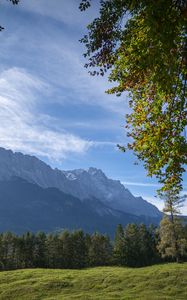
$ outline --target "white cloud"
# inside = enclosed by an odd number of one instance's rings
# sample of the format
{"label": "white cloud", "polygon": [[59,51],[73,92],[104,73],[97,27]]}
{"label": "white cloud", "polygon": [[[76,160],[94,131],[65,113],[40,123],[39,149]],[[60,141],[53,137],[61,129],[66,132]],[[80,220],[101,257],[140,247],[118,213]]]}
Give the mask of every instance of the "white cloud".
{"label": "white cloud", "polygon": [[[78,44],[74,40],[74,45],[71,45],[71,42],[62,34],[61,40],[54,39],[52,43],[45,40],[42,46],[43,59],[45,60],[45,65],[48,71],[45,76],[47,81],[50,81],[58,92],[58,88],[66,93],[58,93],[58,97],[54,100],[62,105],[71,100],[71,103],[86,104],[92,106],[99,106],[113,113],[123,115],[129,111],[128,105],[127,94],[117,98],[115,95],[109,95],[105,93],[112,85],[108,83],[107,77],[90,76],[87,69],[83,68],[85,62],[82,58],[82,53]],[[45,58],[45,48],[47,51]]]}
{"label": "white cloud", "polygon": [[117,142],[103,141],[94,141],[93,144],[93,146],[98,147],[109,146],[113,147],[117,147],[116,144],[117,146]]}
{"label": "white cloud", "polygon": [[163,210],[164,206],[164,201],[156,197],[144,196],[142,197],[149,202],[154,205],[161,211]]}
{"label": "white cloud", "polygon": [[[0,145],[3,147],[10,148],[14,150],[42,156],[55,160],[60,160],[65,157],[68,153],[83,153],[89,149],[93,144],[93,142],[82,139],[79,137],[64,131],[56,131],[49,129],[47,122],[43,123],[42,120],[43,116],[37,112],[37,105],[41,98],[41,93],[47,93],[51,90],[49,86],[38,78],[36,78],[22,69],[13,68],[5,71],[0,74],[0,117],[1,121],[0,132]],[[50,124],[50,116],[49,118],[49,126]]]}
{"label": "white cloud", "polygon": [[[33,23],[26,22],[24,27],[19,21],[14,20],[16,29],[12,32],[7,30],[6,35],[3,35],[2,49],[0,55],[2,61],[9,60],[13,56],[15,52],[18,53],[18,65],[31,70],[43,77],[45,81],[49,82],[53,85],[56,97],[51,100],[63,105],[69,102],[102,107],[103,109],[116,114],[117,113],[124,116],[128,110],[127,99],[126,95],[119,97],[105,94],[105,91],[111,86],[108,82],[107,77],[92,77],[88,74],[88,70],[84,68],[84,64],[83,53],[85,50],[78,40],[83,36],[86,26],[82,24],[85,22],[85,14],[80,13],[77,8],[79,1],[67,1],[53,0],[24,0],[17,8],[24,12],[29,10],[32,13],[38,13],[44,16],[49,16],[54,19],[60,19],[61,21],[68,22],[72,25],[72,29],[67,30],[66,26],[60,25],[50,20],[46,21],[38,16]],[[77,33],[77,16],[80,16],[81,29]],[[18,51],[22,53],[20,58]]]}
{"label": "white cloud", "polygon": [[152,183],[138,182],[124,181],[121,183],[124,185],[135,186],[150,187],[161,187],[159,186],[161,185]]}
{"label": "white cloud", "polygon": [[[143,194],[141,194],[142,197],[149,202],[154,205],[161,211],[163,210],[164,206],[164,201],[158,197],[154,196],[150,196],[144,193],[143,191]],[[132,186],[136,186],[148,188],[153,187],[159,188],[160,186],[159,184],[149,183],[139,182],[123,181],[122,184],[126,186],[127,185]],[[187,215],[187,199],[183,204],[180,210],[183,215]],[[187,191],[182,191],[181,193],[182,197],[183,195],[187,195]],[[136,196],[141,196],[135,192],[133,194]]]}
{"label": "white cloud", "polygon": [[[160,200],[159,197],[153,197],[146,195],[141,195],[143,198],[149,202],[154,205],[161,211],[163,210],[164,206],[164,202],[161,198]],[[183,204],[183,205],[180,209],[181,214],[183,215],[187,215],[187,202],[186,200]],[[139,196],[138,194],[137,196]]]}
{"label": "white cloud", "polygon": [[[123,117],[127,110],[126,97],[117,98],[113,95],[106,95],[105,90],[109,88],[107,78],[91,77],[84,68],[83,51],[82,47],[78,41],[79,37],[75,23],[75,15],[79,13],[82,19],[80,26],[84,27],[84,18],[79,12],[75,13],[75,7],[79,5],[76,0],[66,4],[66,1],[26,0],[16,7],[23,15],[27,11],[45,16],[50,16],[52,20],[37,17],[34,22],[30,24],[30,18],[24,27],[18,18],[14,19],[12,31],[8,29],[3,37],[0,57],[2,62],[9,62],[9,65],[16,65],[22,67],[9,69],[0,75],[1,118],[3,120],[0,132],[0,144],[13,149],[40,155],[62,157],[71,151],[75,153],[83,153],[92,146],[97,147],[103,147],[108,146],[115,147],[117,143],[110,140],[121,140]],[[109,141],[94,141],[86,140],[69,133],[69,131],[77,132],[77,128],[91,130],[106,130]],[[83,107],[83,119],[81,113],[76,115],[75,120],[69,113],[63,121],[59,116],[57,120],[51,116],[50,107],[55,104],[60,105],[59,112],[68,109],[69,103],[74,109]],[[38,107],[44,97],[49,110],[48,115],[43,112],[39,113]],[[53,22],[54,19],[71,24],[74,29],[68,31],[65,25]],[[49,136],[57,145],[61,145],[57,155],[57,146],[46,140]],[[118,135],[111,138],[109,133],[112,129],[118,131]],[[92,120],[89,120],[90,112],[94,107]],[[39,77],[30,75],[24,70],[28,70]],[[100,110],[103,115],[101,119],[96,112]],[[84,117],[85,110],[88,109],[88,117]],[[63,127],[68,131],[58,130]],[[76,148],[72,140],[76,140]],[[66,148],[67,142],[69,136],[69,144]],[[2,64],[1,69],[5,68]],[[41,133],[38,139],[39,132]]]}

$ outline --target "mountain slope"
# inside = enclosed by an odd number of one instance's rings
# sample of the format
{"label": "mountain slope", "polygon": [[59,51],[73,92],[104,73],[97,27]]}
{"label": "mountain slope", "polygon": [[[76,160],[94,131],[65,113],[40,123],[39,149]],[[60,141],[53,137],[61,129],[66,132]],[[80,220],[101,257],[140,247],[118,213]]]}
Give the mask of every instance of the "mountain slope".
{"label": "mountain slope", "polygon": [[110,208],[118,210],[138,216],[144,215],[145,217],[160,218],[161,214],[157,208],[140,197],[135,197],[119,181],[110,179],[100,170],[91,167],[88,171],[80,169],[81,170],[63,171],[52,168],[40,160],[33,156],[28,155],[24,155],[21,153],[14,153],[10,150],[5,150],[4,148],[0,148],[0,180],[8,180],[13,176],[18,176],[32,183],[35,183],[44,188],[53,187],[57,188],[63,192],[77,197],[83,201],[94,199],[97,199],[102,202]]}
{"label": "mountain slope", "polygon": [[140,217],[113,210],[104,205],[103,203],[96,199],[85,201],[81,201],[76,197],[66,194],[55,188],[47,188],[45,189],[35,184],[27,182],[26,180],[17,177],[13,177],[7,181],[0,181],[0,231],[12,231],[19,234],[28,231],[42,231],[49,232],[59,230],[66,228],[72,230],[81,228],[85,231],[90,233],[97,231],[113,236],[115,231],[116,226],[120,223],[124,225],[132,222],[139,223],[143,222],[147,224],[153,223],[157,223],[159,219]]}
{"label": "mountain slope", "polygon": [[80,199],[89,198],[93,196],[100,200],[104,203],[112,208],[137,215],[145,215],[153,217],[157,217],[161,215],[157,208],[140,197],[134,197],[131,192],[122,185],[119,180],[114,180],[107,178],[105,174],[101,170],[94,168],[89,168],[88,171],[82,170],[62,171],[65,176],[72,182],[72,186],[76,186],[75,190],[77,195]]}

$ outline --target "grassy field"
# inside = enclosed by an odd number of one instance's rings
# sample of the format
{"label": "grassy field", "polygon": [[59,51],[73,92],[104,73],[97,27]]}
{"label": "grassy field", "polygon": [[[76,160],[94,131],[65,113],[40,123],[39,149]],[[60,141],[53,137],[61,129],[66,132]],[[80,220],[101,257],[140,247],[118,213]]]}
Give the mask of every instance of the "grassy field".
{"label": "grassy field", "polygon": [[104,299],[108,300],[121,299],[145,299],[149,300],[160,299],[170,299],[174,300],[187,299],[187,263],[185,264],[168,264],[136,269],[112,267],[102,267],[83,270],[58,270],[36,269],[0,272],[0,299],[28,300],[47,299],[55,300],[61,299],[65,300],[76,299]]}

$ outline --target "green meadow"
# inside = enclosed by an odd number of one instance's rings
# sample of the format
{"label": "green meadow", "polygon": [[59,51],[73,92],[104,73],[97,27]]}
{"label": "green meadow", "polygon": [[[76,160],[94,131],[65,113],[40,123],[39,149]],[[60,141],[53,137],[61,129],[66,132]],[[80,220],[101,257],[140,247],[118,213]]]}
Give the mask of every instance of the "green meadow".
{"label": "green meadow", "polygon": [[66,300],[75,299],[104,299],[108,300],[119,299],[145,299],[149,300],[160,299],[173,299],[171,300],[187,299],[187,263],[181,264],[174,264],[174,263],[141,268],[100,267],[81,270],[75,270],[33,269],[10,271],[5,271],[0,273],[0,299],[29,300],[49,299],[53,300],[60,299]]}

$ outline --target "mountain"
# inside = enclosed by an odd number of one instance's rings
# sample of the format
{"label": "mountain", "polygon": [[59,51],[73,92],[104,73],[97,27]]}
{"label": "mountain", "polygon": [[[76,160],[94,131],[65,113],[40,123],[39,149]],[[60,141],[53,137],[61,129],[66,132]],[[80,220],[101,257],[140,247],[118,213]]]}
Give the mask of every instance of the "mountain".
{"label": "mountain", "polygon": [[119,180],[114,180],[107,178],[105,174],[101,170],[94,168],[89,168],[88,171],[82,169],[69,171],[62,171],[63,173],[70,182],[72,182],[72,193],[70,189],[68,192],[77,195],[81,199],[90,198],[94,196],[95,198],[100,199],[103,203],[112,208],[139,216],[144,215],[154,217],[160,216],[159,210],[154,206],[146,201],[142,198],[133,196],[131,192],[123,186]]}
{"label": "mountain", "polygon": [[51,187],[56,188],[65,193],[74,196],[84,202],[88,202],[89,205],[95,203],[96,199],[103,205],[99,212],[102,216],[105,205],[109,209],[119,211],[137,216],[143,216],[157,219],[161,217],[161,213],[157,208],[140,197],[134,197],[129,190],[124,187],[118,180],[114,180],[107,178],[105,174],[100,170],[94,168],[90,168],[87,171],[82,169],[68,171],[64,171],[57,169],[53,169],[48,165],[34,156],[24,155],[21,153],[14,153],[10,150],[5,150],[4,148],[0,148],[0,181],[9,180],[14,176],[22,178],[31,183],[36,184],[45,189]]}
{"label": "mountain", "polygon": [[82,201],[75,197],[64,193],[58,189],[54,188],[43,188],[33,183],[28,182],[24,179],[17,177],[10,178],[12,179],[0,181],[0,231],[12,231],[18,234],[28,231],[36,232],[39,231],[52,232],[61,230],[66,228],[72,230],[81,228],[85,231],[91,233],[98,231],[102,233],[106,233],[113,237],[117,224],[121,223],[124,226],[131,222],[149,224],[157,220],[149,217],[140,217],[111,209],[104,205],[103,203],[96,199],[86,201]]}

